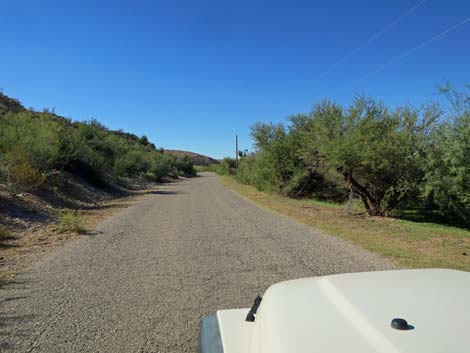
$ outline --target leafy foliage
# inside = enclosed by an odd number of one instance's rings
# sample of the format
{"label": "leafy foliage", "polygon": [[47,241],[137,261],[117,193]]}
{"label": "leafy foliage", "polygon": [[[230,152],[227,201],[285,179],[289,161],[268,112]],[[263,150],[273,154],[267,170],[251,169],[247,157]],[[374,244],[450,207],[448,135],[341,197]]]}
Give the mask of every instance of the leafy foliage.
{"label": "leafy foliage", "polygon": [[64,209],[59,213],[58,220],[59,226],[58,228],[59,232],[66,233],[64,232],[81,234],[86,233],[85,223],[82,215],[79,210]]}
{"label": "leafy foliage", "polygon": [[183,175],[191,177],[196,175],[196,169],[195,171],[193,162],[189,156],[185,155],[181,157],[177,157],[176,160],[175,166],[177,170],[181,172]]}
{"label": "leafy foliage", "polygon": [[453,110],[445,123],[439,126],[432,134],[432,142],[427,147],[428,151],[425,166],[425,180],[424,191],[428,202],[428,206],[437,208],[439,214],[448,219],[453,219],[462,224],[469,225],[470,221],[470,94],[465,92],[457,92],[448,87],[442,89],[448,97]]}
{"label": "leafy foliage", "polygon": [[343,114],[338,118],[333,130],[325,123],[325,119],[319,118],[319,131],[321,144],[317,145],[318,157],[327,161],[330,168],[343,176],[344,180],[352,191],[360,196],[365,208],[370,215],[386,215],[388,211],[395,208],[411,194],[416,189],[424,174],[422,169],[425,144],[428,138],[427,133],[438,117],[438,111],[432,106],[423,108],[423,112],[406,107],[390,111],[381,103],[361,98],[355,101],[347,113]]}
{"label": "leafy foliage", "polygon": [[0,161],[0,175],[5,181],[6,186],[10,193],[15,194],[25,190],[31,190],[35,189],[44,183],[45,179],[44,175],[42,174],[35,168],[25,152],[19,148],[14,148],[3,154]]}
{"label": "leafy foliage", "polygon": [[211,166],[210,166],[209,170],[212,170],[222,175],[234,175],[236,170],[236,161],[234,158],[226,157],[219,164],[215,164]]}
{"label": "leafy foliage", "polygon": [[111,131],[94,119],[83,122],[74,122],[46,110],[39,112],[24,109],[17,101],[1,95],[0,100],[0,181],[16,192],[23,190],[31,190],[40,185],[48,174],[56,170],[65,170],[75,173],[99,186],[103,184],[105,174],[114,174],[124,177],[145,177],[154,180],[160,180],[169,175],[177,176],[181,174],[191,176],[196,174],[192,161],[188,158],[168,155],[147,140],[146,136],[141,137],[121,131]]}
{"label": "leafy foliage", "polygon": [[261,153],[257,154],[251,154],[244,158],[237,171],[237,179],[243,182],[254,186],[261,191],[270,192],[276,191],[277,180],[273,172],[272,163],[266,154]]}
{"label": "leafy foliage", "polygon": [[254,153],[242,155],[238,169],[222,162],[218,171],[224,174],[235,174],[240,181],[254,186],[263,191],[275,191],[294,197],[311,197],[338,202],[360,198],[365,211],[371,216],[386,216],[392,212],[413,208],[434,216],[438,213],[446,222],[470,226],[470,94],[455,91],[448,87],[443,90],[454,110],[446,116],[438,105],[430,104],[417,108],[406,106],[390,109],[382,102],[362,97],[357,97],[347,109],[331,101],[323,101],[315,105],[309,114],[300,114],[290,117],[289,124],[255,124],[251,129],[256,149]]}

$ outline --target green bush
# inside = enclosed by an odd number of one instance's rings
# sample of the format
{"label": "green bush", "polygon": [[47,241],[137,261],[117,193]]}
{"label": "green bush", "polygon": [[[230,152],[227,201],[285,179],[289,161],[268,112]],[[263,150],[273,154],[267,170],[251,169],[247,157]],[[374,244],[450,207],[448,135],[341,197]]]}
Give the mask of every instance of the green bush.
{"label": "green bush", "polygon": [[13,236],[11,232],[7,227],[0,225],[0,241],[3,241],[7,240],[12,239]]}
{"label": "green bush", "polygon": [[44,182],[44,176],[56,170],[66,170],[82,177],[98,186],[105,186],[105,175],[112,174],[128,177],[142,177],[160,180],[169,174],[176,177],[180,174],[191,176],[197,174],[190,158],[178,158],[164,154],[162,149],[158,149],[144,136],[140,137],[121,131],[111,131],[94,119],[82,122],[74,122],[45,110],[41,113],[25,109],[17,102],[1,94],[0,119],[0,182],[5,183],[14,190],[30,190]]}
{"label": "green bush", "polygon": [[64,209],[59,212],[58,218],[58,231],[62,233],[68,232],[69,233],[75,233],[79,234],[86,233],[85,223],[82,214],[79,210]]}
{"label": "green bush", "polygon": [[169,175],[172,171],[172,158],[168,155],[163,154],[158,152],[153,154],[150,164],[150,171],[155,177],[156,181],[161,181],[165,177]]}
{"label": "green bush", "polygon": [[131,150],[122,156],[117,158],[115,162],[114,169],[118,175],[131,177],[136,176],[142,173],[150,170],[151,164],[149,159],[145,152],[145,151],[137,149],[138,150]]}
{"label": "green bush", "polygon": [[447,96],[453,108],[452,112],[445,122],[433,131],[431,142],[427,147],[427,155],[425,167],[425,183],[423,188],[429,207],[436,210],[440,216],[455,223],[470,227],[470,93],[453,91],[449,86],[442,90]]}
{"label": "green bush", "polygon": [[0,175],[10,193],[15,194],[24,191],[34,190],[44,183],[45,179],[44,175],[39,172],[33,165],[26,152],[19,148],[14,148],[14,149],[4,152],[0,160]]}
{"label": "green bush", "polygon": [[320,143],[317,148],[320,158],[326,160],[331,170],[338,172],[347,184],[362,200],[365,208],[370,215],[385,215],[391,210],[395,209],[418,189],[419,184],[422,180],[424,175],[425,148],[429,138],[428,132],[433,128],[439,116],[439,110],[432,106],[417,110],[406,107],[390,111],[381,103],[371,100],[357,99],[350,108],[348,113],[339,117],[340,124],[332,131],[325,125],[326,119],[319,119],[319,125],[324,134],[319,136]]}
{"label": "green bush", "polygon": [[[442,91],[449,99],[452,109],[443,120],[443,110],[435,104],[429,104],[417,109],[407,106],[390,109],[380,102],[370,99],[358,98],[346,109],[335,103],[326,100],[317,104],[309,114],[301,114],[290,117],[288,125],[259,123],[252,127],[252,135],[256,149],[252,154],[242,156],[237,170],[234,159],[227,158],[213,169],[220,174],[233,175],[241,182],[252,185],[262,191],[282,193],[292,197],[309,197],[346,204],[348,209],[365,210],[371,215],[387,216],[392,210],[394,215],[419,214],[420,219],[434,219],[436,214],[440,215],[439,220],[470,227],[470,92],[458,92],[447,87]],[[361,200],[362,206],[358,207],[357,200]],[[354,199],[354,208],[349,202]]]}
{"label": "green bush", "polygon": [[278,183],[276,181],[270,161],[262,153],[250,155],[241,159],[239,164],[239,168],[236,174],[236,178],[240,181],[246,184],[252,185],[262,191],[268,192],[279,191]]}
{"label": "green bush", "polygon": [[215,164],[210,167],[212,171],[213,171],[218,174],[223,175],[234,175],[236,172],[236,161],[234,158],[226,157],[219,164]]}
{"label": "green bush", "polygon": [[145,172],[140,175],[143,179],[150,181],[159,181],[155,175],[154,173],[149,172]]}
{"label": "green bush", "polygon": [[77,123],[67,127],[63,127],[60,137],[61,155],[59,166],[60,167],[70,171],[76,172],[82,169],[97,171],[108,169],[112,166],[112,162],[115,156],[109,152],[109,148],[107,149],[103,148],[106,142],[98,131],[92,132],[97,129],[90,126],[84,123]]}
{"label": "green bush", "polygon": [[191,177],[196,175],[196,171],[194,167],[194,163],[193,162],[189,156],[187,156],[177,157],[175,166],[178,171],[183,175],[186,176]]}
{"label": "green bush", "polygon": [[19,150],[23,151],[35,170],[46,172],[54,168],[60,158],[59,132],[60,128],[58,123],[50,119],[47,114],[25,112],[13,113],[9,112],[3,115],[0,114],[0,153],[6,153],[13,150]]}

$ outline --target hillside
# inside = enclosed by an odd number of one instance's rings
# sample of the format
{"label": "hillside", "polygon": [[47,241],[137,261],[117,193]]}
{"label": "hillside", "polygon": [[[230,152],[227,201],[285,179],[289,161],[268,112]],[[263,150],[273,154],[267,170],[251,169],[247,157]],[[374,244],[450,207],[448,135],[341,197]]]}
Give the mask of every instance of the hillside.
{"label": "hillside", "polygon": [[[144,136],[140,136],[120,130],[111,130],[95,119],[87,121],[75,121],[58,115],[47,109],[40,111],[25,108],[18,99],[11,98],[0,92],[0,150],[2,157],[0,161],[0,182],[10,185],[30,183],[30,180],[18,180],[25,177],[25,168],[30,176],[34,175],[40,181],[50,173],[56,171],[67,171],[78,174],[90,181],[100,183],[103,175],[110,174],[120,177],[144,177],[151,180],[160,180],[167,176],[194,175],[191,158],[163,153],[163,148],[158,148]],[[23,162],[20,169],[18,162]]]}
{"label": "hillside", "polygon": [[17,99],[14,99],[7,96],[0,92],[0,112],[3,111],[12,111],[16,112],[20,111],[25,110],[25,109]]}
{"label": "hillside", "polygon": [[47,244],[66,238],[61,232],[72,233],[82,230],[80,213],[88,213],[92,210],[102,214],[109,207],[103,203],[128,200],[128,196],[144,193],[154,187],[154,182],[168,182],[183,176],[191,177],[196,174],[192,159],[185,155],[175,155],[164,153],[162,148],[157,147],[144,136],[140,136],[120,130],[111,130],[94,119],[87,121],[73,121],[48,110],[39,111],[25,108],[19,101],[0,92],[0,247],[3,251],[0,257],[0,274],[16,269],[15,254],[32,251],[30,248],[43,243]]}
{"label": "hillside", "polygon": [[177,157],[187,156],[190,157],[194,164],[194,165],[201,166],[206,166],[216,164],[220,163],[219,162],[219,161],[211,157],[204,155],[192,152],[187,151],[175,150],[165,150],[164,152],[168,154],[173,155]]}

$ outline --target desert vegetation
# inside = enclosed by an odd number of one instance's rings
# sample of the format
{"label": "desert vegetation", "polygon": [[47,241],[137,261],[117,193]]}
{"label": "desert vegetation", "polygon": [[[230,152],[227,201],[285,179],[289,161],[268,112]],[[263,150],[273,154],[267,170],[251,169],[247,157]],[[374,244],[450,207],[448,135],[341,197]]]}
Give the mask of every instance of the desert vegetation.
{"label": "desert vegetation", "polygon": [[430,103],[418,108],[410,106],[388,108],[383,102],[358,96],[347,108],[326,99],[315,105],[310,113],[290,116],[287,124],[257,123],[250,129],[256,148],[254,152],[241,156],[238,170],[233,159],[227,158],[213,169],[219,173],[234,175],[239,181],[253,186],[262,191],[279,193],[294,198],[306,198],[338,203],[359,201],[365,214],[372,216],[391,216],[415,220],[428,220],[469,228],[470,224],[470,89],[458,91],[446,85],[440,92],[447,97],[448,104],[441,106],[435,103]]}
{"label": "desert vegetation", "polygon": [[195,172],[191,159],[185,156],[179,157],[164,153],[164,149],[159,149],[144,136],[140,137],[126,132],[109,130],[95,119],[81,122],[74,122],[69,119],[59,116],[47,109],[40,112],[32,109],[26,109],[17,101],[0,93],[0,182],[13,194],[36,189],[48,180],[48,176],[57,171],[65,171],[75,174],[96,185],[106,184],[105,176],[118,177],[140,177],[157,181],[169,176],[176,177],[180,175],[194,176]]}
{"label": "desert vegetation", "polygon": [[128,204],[132,204],[132,200],[146,193],[155,186],[154,182],[167,181],[183,176],[194,176],[196,172],[192,157],[185,155],[173,155],[157,147],[144,136],[139,136],[119,130],[115,132],[101,124],[98,120],[76,121],[55,114],[54,109],[27,109],[17,100],[0,93],[0,251],[0,278],[13,276],[18,269],[26,268],[34,256],[23,257],[21,253],[41,253],[79,234],[87,233],[100,220]]}
{"label": "desert vegetation", "polygon": [[59,211],[58,220],[59,226],[58,231],[62,233],[68,232],[73,233],[81,234],[86,232],[85,222],[83,218],[82,212],[79,210],[63,209]]}

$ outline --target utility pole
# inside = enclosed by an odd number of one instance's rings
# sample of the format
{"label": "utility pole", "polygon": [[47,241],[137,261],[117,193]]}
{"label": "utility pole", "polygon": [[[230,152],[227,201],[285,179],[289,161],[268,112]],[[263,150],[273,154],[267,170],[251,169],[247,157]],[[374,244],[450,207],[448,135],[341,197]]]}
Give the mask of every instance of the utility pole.
{"label": "utility pole", "polygon": [[236,167],[238,170],[239,161],[239,157],[238,142],[238,136],[236,133],[236,140],[235,138],[236,142]]}

